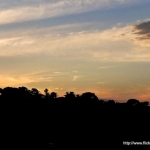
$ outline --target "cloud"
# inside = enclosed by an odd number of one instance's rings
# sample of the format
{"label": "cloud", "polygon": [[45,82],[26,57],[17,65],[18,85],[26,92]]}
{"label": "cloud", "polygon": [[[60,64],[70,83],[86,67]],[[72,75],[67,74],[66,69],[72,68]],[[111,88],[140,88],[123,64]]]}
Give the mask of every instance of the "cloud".
{"label": "cloud", "polygon": [[[1,82],[1,86],[3,87],[8,86],[18,86],[23,85],[29,83],[33,81],[33,79],[26,77],[21,77],[17,78],[9,76],[0,76]],[[9,82],[9,85],[8,84]]]}
{"label": "cloud", "polygon": [[110,68],[114,66],[102,66],[97,68],[103,69]]}
{"label": "cloud", "polygon": [[103,85],[107,83],[105,82],[98,82],[95,84],[100,84]]}
{"label": "cloud", "polygon": [[53,72],[56,74],[60,74],[62,72]]}
{"label": "cloud", "polygon": [[[41,74],[45,72],[34,72],[36,73],[32,72],[34,73],[22,74],[19,73],[15,74],[4,74],[0,75],[0,78],[1,82],[0,82],[2,87],[8,86],[19,86],[26,85],[31,83],[46,82],[52,82],[53,78],[52,76],[48,76],[44,74]],[[9,85],[8,84],[9,82]]]}
{"label": "cloud", "polygon": [[72,72],[77,73],[79,72],[75,70]]}
{"label": "cloud", "polygon": [[[112,28],[104,30],[94,30],[87,31],[83,30],[79,32],[75,32],[73,33],[69,31],[73,28],[78,28],[81,24],[68,24],[64,26],[51,27],[39,29],[27,29],[22,32],[20,30],[16,31],[6,32],[2,32],[0,36],[0,57],[6,57],[22,55],[33,55],[38,54],[38,55],[42,54],[50,56],[54,58],[58,57],[59,59],[70,60],[77,60],[77,59],[93,61],[149,61],[150,53],[149,48],[150,44],[149,39],[143,40],[138,39],[139,36],[145,36],[148,27],[144,25],[140,26],[136,25],[128,25],[121,27],[117,25]],[[101,69],[107,68],[110,66],[101,66]],[[82,24],[82,26],[86,26],[88,24]],[[62,31],[66,34],[60,32]]]}
{"label": "cloud", "polygon": [[114,39],[125,39],[127,41],[134,42],[134,44],[142,46],[146,46],[149,47],[150,45],[150,19],[146,19],[145,21],[140,21],[140,23],[133,25],[129,25],[125,27],[121,28],[114,28],[114,31],[116,31],[116,34],[114,34]]}
{"label": "cloud", "polygon": [[144,34],[145,36],[145,34],[149,36],[150,36],[149,33],[150,35],[150,21],[145,21],[147,22],[143,22],[137,25],[135,25],[135,30],[139,30],[137,33],[137,34],[142,35]]}
{"label": "cloud", "polygon": [[137,35],[136,40],[139,41],[144,42],[146,46],[147,45],[150,45],[150,21],[145,21],[147,22],[143,22],[139,24],[134,26],[135,33],[133,33]]}
{"label": "cloud", "polygon": [[17,0],[16,0],[12,2],[10,1],[2,2],[0,5],[1,10],[0,13],[0,24],[5,24],[9,23],[26,21],[31,20],[35,20],[45,18],[49,18],[54,17],[71,14],[75,14],[79,13],[86,12],[102,8],[112,7],[117,6],[121,4],[132,3],[138,2],[140,0],[132,0],[132,2],[123,0],[77,0],[52,0],[48,2],[46,0],[34,1],[28,0],[27,2],[23,1],[18,2]]}
{"label": "cloud", "polygon": [[78,78],[80,77],[77,76],[73,76],[73,80],[71,81],[74,81]]}

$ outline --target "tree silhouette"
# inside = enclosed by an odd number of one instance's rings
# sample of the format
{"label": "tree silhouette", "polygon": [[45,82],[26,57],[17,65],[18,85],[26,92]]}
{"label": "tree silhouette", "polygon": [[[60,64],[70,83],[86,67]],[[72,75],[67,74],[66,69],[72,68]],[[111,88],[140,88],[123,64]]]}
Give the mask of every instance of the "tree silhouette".
{"label": "tree silhouette", "polygon": [[51,92],[50,96],[52,99],[56,99],[57,97],[57,93],[55,92]]}
{"label": "tree silhouette", "polygon": [[39,92],[36,88],[32,88],[30,92],[32,96],[33,95],[38,95],[39,93]]}
{"label": "tree silhouette", "polygon": [[74,99],[76,97],[74,92],[66,92],[65,98],[68,99]]}
{"label": "tree silhouette", "polygon": [[136,99],[130,99],[125,103],[115,102],[115,100],[111,100],[105,101],[97,97],[95,93],[89,92],[82,93],[81,95],[77,95],[73,92],[66,92],[65,97],[57,97],[57,93],[53,92],[49,93],[48,89],[44,89],[45,95],[43,95],[35,88],[29,89],[23,86],[18,88],[10,87],[0,88],[0,99],[1,121],[1,143],[8,149],[17,147],[20,149],[25,148],[40,149],[44,150],[51,149],[97,149],[103,149],[103,147],[111,146],[112,147],[116,144],[121,144],[122,146],[122,141],[146,141],[150,134],[149,127],[150,107],[148,101],[142,102]]}
{"label": "tree silhouette", "polygon": [[92,99],[90,100],[94,99],[98,100],[98,97],[94,94],[96,93],[86,92],[82,94],[81,97],[87,99]]}
{"label": "tree silhouette", "polygon": [[0,95],[2,95],[2,88],[0,88]]}
{"label": "tree silhouette", "polygon": [[135,99],[129,99],[127,102],[127,104],[131,106],[135,105],[139,103],[139,100]]}
{"label": "tree silhouette", "polygon": [[48,91],[50,91],[46,88],[44,91],[46,96],[50,95],[49,94]]}

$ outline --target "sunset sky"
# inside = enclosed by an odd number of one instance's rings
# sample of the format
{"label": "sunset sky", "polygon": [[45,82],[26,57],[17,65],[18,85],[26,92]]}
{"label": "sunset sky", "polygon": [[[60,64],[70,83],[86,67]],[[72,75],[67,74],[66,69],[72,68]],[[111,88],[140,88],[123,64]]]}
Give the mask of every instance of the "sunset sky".
{"label": "sunset sky", "polygon": [[150,0],[0,0],[0,87],[3,88],[7,86],[15,87],[24,86],[30,89],[32,88],[36,88],[42,93],[46,87],[50,92],[54,91],[58,93],[58,96],[63,96],[66,92],[73,91],[77,94],[80,94],[84,92],[94,92],[99,98],[106,99],[112,99],[120,101],[125,101],[131,98],[135,98],[141,101],[150,100]]}

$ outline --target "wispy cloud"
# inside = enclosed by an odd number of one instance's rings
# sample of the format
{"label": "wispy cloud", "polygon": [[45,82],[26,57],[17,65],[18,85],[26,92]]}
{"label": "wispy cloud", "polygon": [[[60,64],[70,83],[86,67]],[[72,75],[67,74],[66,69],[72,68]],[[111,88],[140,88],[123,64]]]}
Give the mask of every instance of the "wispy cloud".
{"label": "wispy cloud", "polygon": [[75,71],[72,72],[77,73],[79,72],[75,70]]}
{"label": "wispy cloud", "polygon": [[103,69],[110,68],[114,66],[101,66],[97,68]]}
{"label": "wispy cloud", "polygon": [[78,76],[73,76],[73,81],[74,81],[80,77]]}
{"label": "wispy cloud", "polygon": [[52,72],[56,74],[60,74],[62,72]]}
{"label": "wispy cloud", "polygon": [[[30,20],[34,20],[43,18],[54,17],[63,15],[74,14],[90,11],[106,7],[111,7],[122,4],[129,3],[134,3],[140,1],[138,0],[127,1],[123,0],[85,0],[57,0],[53,1],[53,0],[48,2],[44,0],[36,1],[38,2],[32,1],[28,1],[25,3],[24,1],[18,2],[16,0],[12,2],[9,1],[3,2],[2,1],[0,15],[1,21],[0,19],[0,24],[4,24],[8,23],[25,21]],[[13,4],[16,3],[16,5]]]}
{"label": "wispy cloud", "polygon": [[103,85],[107,83],[105,82],[98,82],[95,84],[100,84]]}
{"label": "wispy cloud", "polygon": [[[53,81],[53,77],[51,76],[46,76],[44,73],[43,76],[41,72],[39,73],[40,72],[36,72],[34,73],[23,74],[6,74],[0,75],[0,78],[1,82],[0,82],[2,87],[6,86],[19,86],[26,85],[30,83],[37,82],[37,83],[40,82],[51,82]],[[9,82],[9,85],[8,84]]]}

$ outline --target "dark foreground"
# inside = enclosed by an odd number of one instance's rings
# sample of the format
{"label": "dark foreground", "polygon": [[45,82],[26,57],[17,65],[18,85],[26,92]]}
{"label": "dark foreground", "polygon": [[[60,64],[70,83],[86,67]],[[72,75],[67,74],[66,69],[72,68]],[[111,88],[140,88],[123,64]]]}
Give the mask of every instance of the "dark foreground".
{"label": "dark foreground", "polygon": [[[2,149],[36,149],[46,150],[49,149],[93,149],[105,149],[110,146],[112,150],[114,147],[123,146],[123,142],[144,142],[142,141],[150,142],[150,107],[148,106],[148,102],[139,102],[138,100],[132,99],[129,100],[125,103],[117,103],[111,99],[107,102],[98,99],[96,95],[93,93],[88,92],[81,95],[76,95],[72,92],[66,93],[65,97],[57,97],[56,93],[52,92],[50,95],[47,90],[45,95],[40,94],[36,89],[29,90],[25,87],[15,88],[7,88],[9,87],[0,90],[0,104],[1,116],[0,114],[1,122],[1,128],[0,132],[1,138],[1,145]],[[150,147],[150,143],[148,146]]]}

